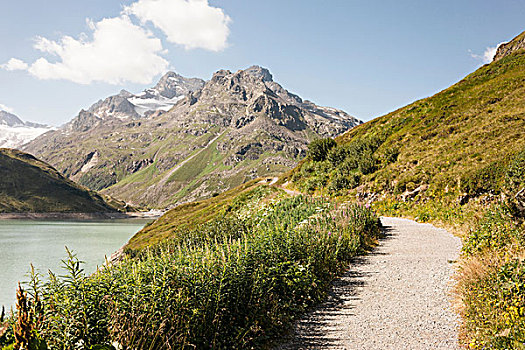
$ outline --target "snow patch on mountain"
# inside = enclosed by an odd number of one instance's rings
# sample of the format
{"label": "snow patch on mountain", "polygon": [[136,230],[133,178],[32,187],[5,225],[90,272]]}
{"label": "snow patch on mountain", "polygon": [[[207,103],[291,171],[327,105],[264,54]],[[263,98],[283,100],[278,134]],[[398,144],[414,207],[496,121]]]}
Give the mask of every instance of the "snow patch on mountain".
{"label": "snow patch on mountain", "polygon": [[30,122],[24,122],[17,116],[6,111],[0,110],[0,148],[16,148],[32,140],[42,134],[53,129],[49,126]]}
{"label": "snow patch on mountain", "polygon": [[169,110],[180,100],[185,96],[177,96],[170,99],[162,96],[159,96],[155,98],[148,98],[142,97],[139,95],[134,97],[128,98],[128,101],[135,106],[135,110],[140,116],[144,117],[147,112],[160,110],[165,111]]}
{"label": "snow patch on mountain", "polygon": [[46,132],[55,129],[50,127],[38,127],[18,126],[14,126],[0,125],[0,148],[16,148],[34,139],[42,134]]}

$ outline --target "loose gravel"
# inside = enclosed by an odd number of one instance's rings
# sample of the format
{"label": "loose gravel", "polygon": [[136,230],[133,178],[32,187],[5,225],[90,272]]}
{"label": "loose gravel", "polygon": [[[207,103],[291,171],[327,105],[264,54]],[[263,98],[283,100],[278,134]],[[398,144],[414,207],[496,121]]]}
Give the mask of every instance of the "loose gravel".
{"label": "loose gravel", "polygon": [[405,219],[382,217],[381,221],[385,227],[385,237],[371,254],[357,259],[344,276],[334,282],[327,301],[296,323],[294,334],[283,344],[275,348],[280,350],[297,349],[357,349],[361,350],[374,349],[444,349],[451,350],[459,348],[457,337],[459,320],[452,307],[450,291],[454,269],[454,263],[458,258],[461,247],[461,240],[442,229],[438,229],[429,224],[421,224]]}

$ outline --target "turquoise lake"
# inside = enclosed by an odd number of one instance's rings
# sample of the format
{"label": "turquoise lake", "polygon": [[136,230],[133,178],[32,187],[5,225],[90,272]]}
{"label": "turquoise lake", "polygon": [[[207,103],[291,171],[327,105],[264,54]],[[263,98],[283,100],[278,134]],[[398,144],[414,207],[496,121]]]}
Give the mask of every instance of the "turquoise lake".
{"label": "turquoise lake", "polygon": [[84,270],[88,273],[95,271],[96,267],[104,263],[105,259],[121,247],[137,232],[145,225],[147,221],[135,219],[124,220],[88,222],[73,221],[45,221],[23,220],[0,220],[0,305],[6,306],[6,311],[15,304],[16,288],[18,281],[28,280],[27,276],[31,262],[38,271],[47,276],[47,271],[51,270],[58,275],[64,274],[61,261],[66,258],[66,246],[76,254],[80,260],[84,261]]}

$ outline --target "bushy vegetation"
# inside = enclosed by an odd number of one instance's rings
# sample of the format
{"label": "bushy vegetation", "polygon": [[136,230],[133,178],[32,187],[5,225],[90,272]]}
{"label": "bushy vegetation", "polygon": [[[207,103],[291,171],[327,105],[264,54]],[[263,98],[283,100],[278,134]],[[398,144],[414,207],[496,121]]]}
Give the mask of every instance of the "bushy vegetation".
{"label": "bushy vegetation", "polygon": [[313,141],[309,144],[308,151],[307,155],[314,161],[322,161],[326,159],[330,150],[336,146],[336,142],[331,138],[325,138],[323,139],[318,139]]}
{"label": "bushy vegetation", "polygon": [[382,152],[377,152],[387,136],[383,133],[353,140],[349,143],[337,144],[331,139],[323,139],[311,144],[308,158],[293,175],[292,180],[301,190],[311,193],[326,188],[332,195],[355,188],[360,184],[360,180],[363,175],[368,175],[393,162],[397,159],[398,151],[396,147],[385,147]]}
{"label": "bushy vegetation", "polygon": [[464,247],[464,260],[459,279],[458,288],[463,305],[463,336],[466,343],[473,349],[521,349],[525,345],[525,257],[523,253],[525,249],[525,228],[522,220],[512,216],[508,208],[502,205],[495,205],[489,209],[477,227],[466,237]]}
{"label": "bushy vegetation", "polygon": [[[338,207],[325,200],[299,196],[292,198],[275,198],[261,202],[249,211],[237,210],[232,215],[220,217],[196,227],[183,229],[168,240],[114,266],[106,267],[89,276],[82,271],[81,262],[71,252],[64,262],[67,274],[62,277],[51,274],[48,282],[41,283],[38,275],[33,277],[30,289],[30,328],[49,348],[66,349],[92,349],[109,348],[114,341],[124,349],[159,348],[181,349],[192,348],[254,348],[270,342],[288,328],[295,317],[324,296],[330,281],[347,267],[350,260],[375,241],[379,234],[378,219],[368,210],[360,206]],[[15,341],[10,327],[0,340],[0,344],[6,345]]]}

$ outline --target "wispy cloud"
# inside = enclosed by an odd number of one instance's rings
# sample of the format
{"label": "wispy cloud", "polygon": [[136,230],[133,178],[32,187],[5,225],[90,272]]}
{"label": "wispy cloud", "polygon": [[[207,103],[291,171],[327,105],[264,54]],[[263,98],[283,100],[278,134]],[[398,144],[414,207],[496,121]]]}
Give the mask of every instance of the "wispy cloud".
{"label": "wispy cloud", "polygon": [[168,41],[181,45],[188,49],[200,48],[215,51],[223,50],[227,45],[227,39],[229,35],[229,25],[231,21],[230,17],[226,15],[222,9],[210,6],[207,0],[139,0],[125,9],[126,13],[134,15],[142,21],[142,23],[150,22],[167,36]]}
{"label": "wispy cloud", "polygon": [[117,17],[105,18],[97,22],[87,19],[88,33],[82,33],[76,38],[66,35],[57,40],[53,40],[43,37],[36,37],[34,48],[46,55],[29,64],[17,58],[11,58],[7,63],[0,65],[1,69],[10,71],[17,70],[26,70],[32,75],[40,79],[61,79],[83,84],[89,84],[93,82],[104,82],[112,84],[127,82],[146,84],[151,82],[156,75],[166,72],[170,63],[162,56],[168,51],[163,48],[161,40],[145,27],[150,22],[166,35],[167,41],[184,46],[187,49],[201,48],[213,51],[220,51],[227,47],[227,41],[231,19],[219,8],[210,6],[207,0],[139,0],[127,7]]}

